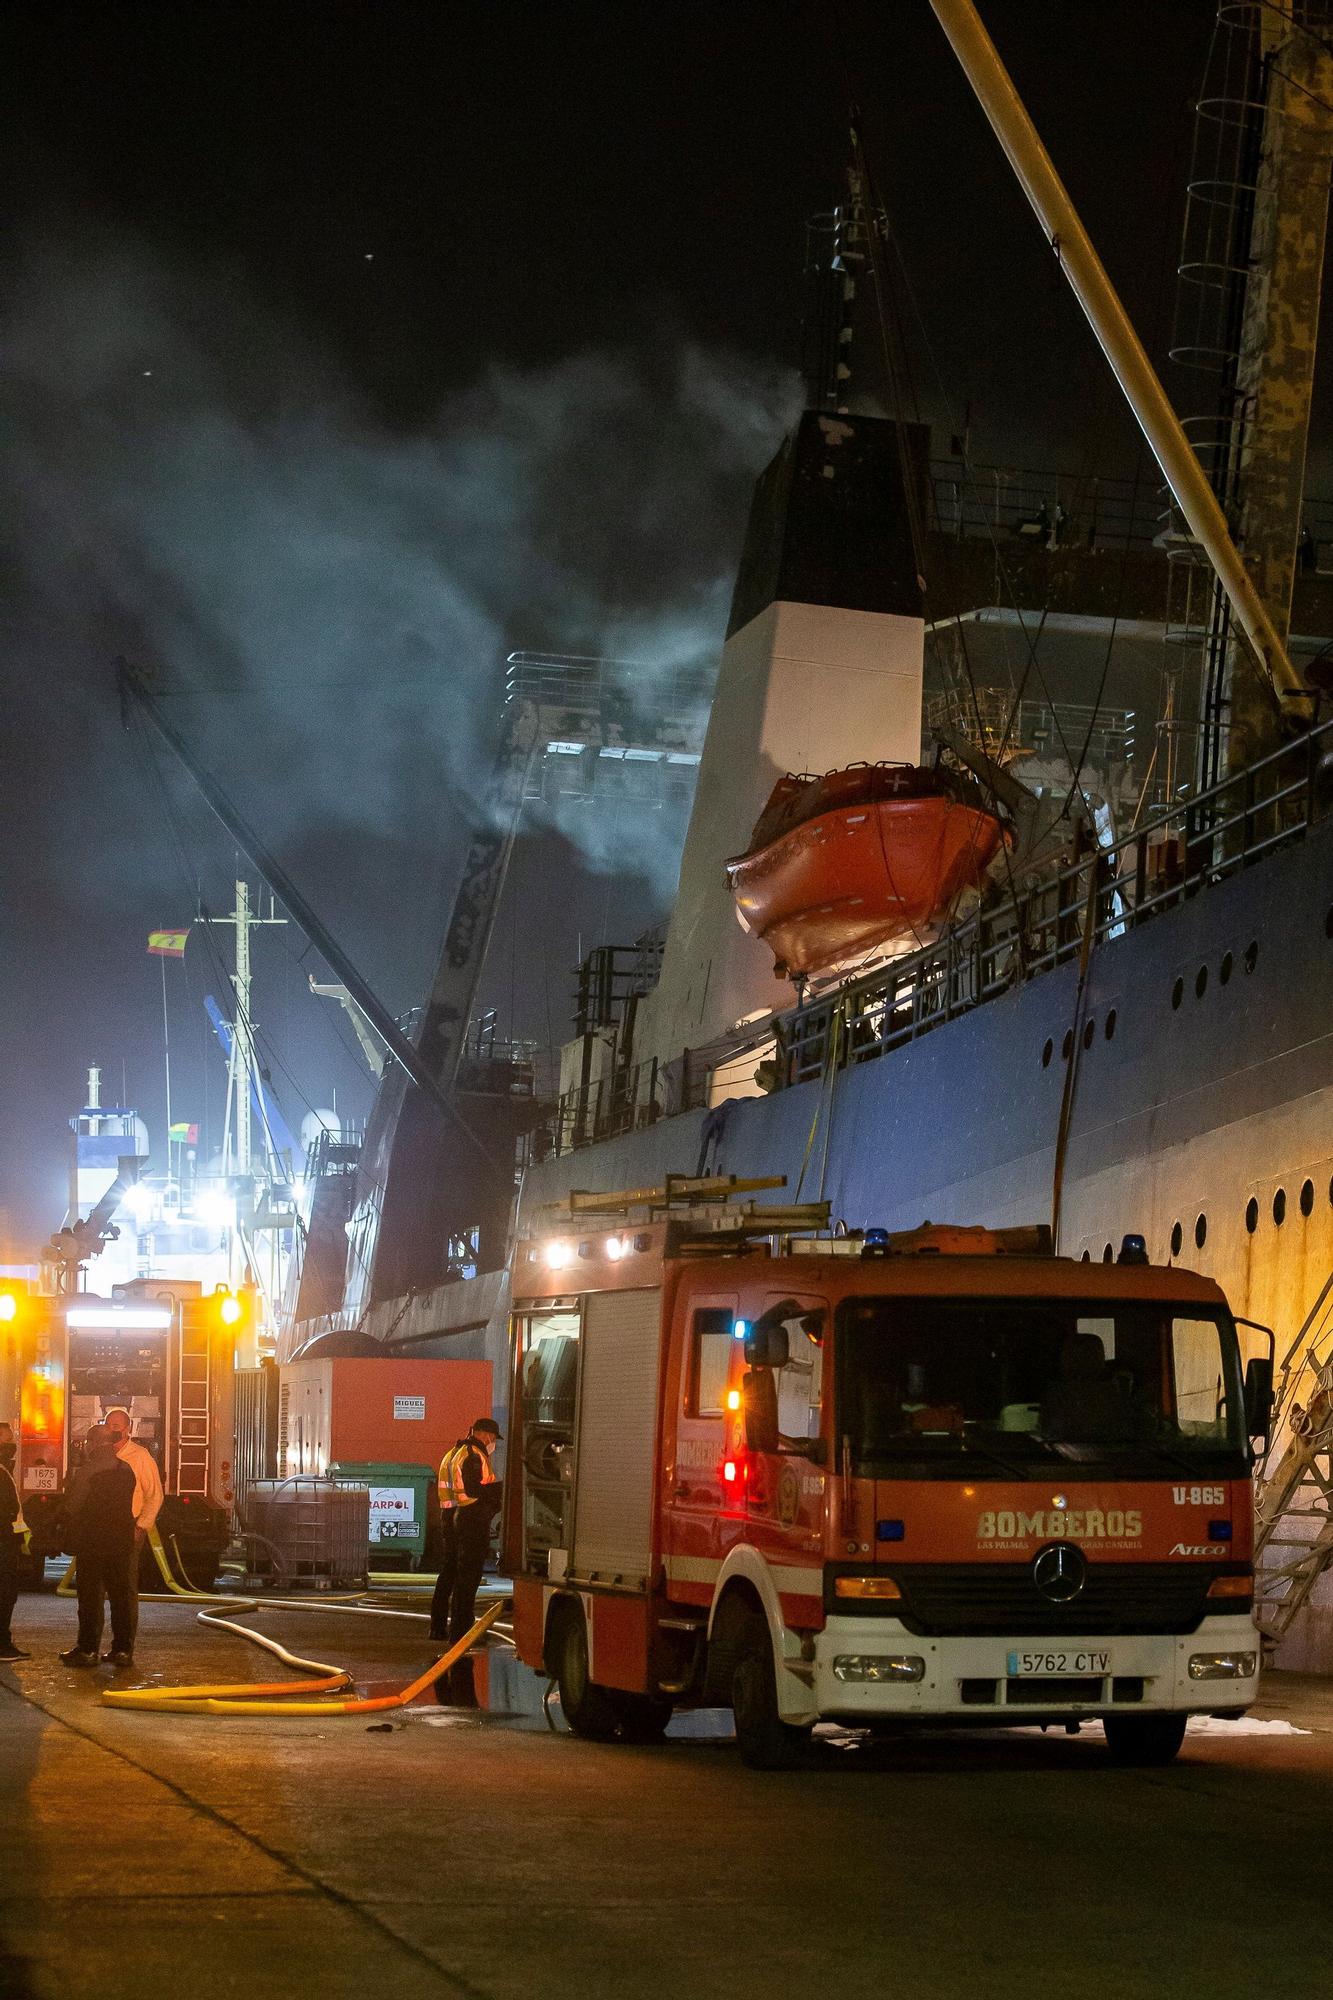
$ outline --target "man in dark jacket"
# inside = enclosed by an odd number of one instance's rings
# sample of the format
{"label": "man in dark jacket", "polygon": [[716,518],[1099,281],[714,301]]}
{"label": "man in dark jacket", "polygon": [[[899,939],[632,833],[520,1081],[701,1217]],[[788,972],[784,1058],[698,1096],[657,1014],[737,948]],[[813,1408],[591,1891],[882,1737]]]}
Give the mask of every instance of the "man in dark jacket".
{"label": "man in dark jacket", "polygon": [[[439,1468],[438,1489],[441,1513],[442,1553],[431,1609],[431,1638],[458,1642],[475,1622],[475,1603],[489,1544],[491,1523],[500,1504],[502,1485],[491,1468],[491,1455],[501,1436],[498,1425],[488,1416],[476,1419],[467,1435],[446,1452]],[[454,1701],[469,1706],[475,1702],[471,1660],[465,1657],[450,1671],[449,1692]]]}
{"label": "man in dark jacket", "polygon": [[59,1656],[64,1665],[89,1668],[97,1663],[104,1624],[104,1597],[110,1601],[112,1645],[104,1660],[120,1667],[132,1663],[138,1611],[132,1571],[137,1560],[134,1525],[135,1476],[131,1467],[118,1458],[114,1444],[100,1423],[90,1430],[84,1445],[82,1462],[71,1481],[67,1505],[67,1544],[75,1559],[79,1618],[77,1644]]}
{"label": "man in dark jacket", "polygon": [[17,1600],[20,1568],[21,1506],[12,1471],[16,1458],[16,1450],[11,1425],[0,1422],[0,1664],[26,1660],[30,1655],[14,1644],[11,1632],[11,1618]]}

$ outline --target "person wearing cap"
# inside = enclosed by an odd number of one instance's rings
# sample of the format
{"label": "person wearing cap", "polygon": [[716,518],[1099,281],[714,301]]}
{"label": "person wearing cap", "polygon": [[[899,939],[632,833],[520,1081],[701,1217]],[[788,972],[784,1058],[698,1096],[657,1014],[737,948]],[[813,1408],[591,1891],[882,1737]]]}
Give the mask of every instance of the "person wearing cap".
{"label": "person wearing cap", "polygon": [[133,1469],[118,1457],[115,1442],[103,1423],[89,1428],[66,1495],[65,1546],[74,1557],[78,1610],[78,1633],[75,1645],[58,1656],[67,1667],[95,1667],[104,1630],[105,1600],[109,1598],[111,1613],[111,1648],[101,1659],[116,1667],[132,1665],[137,1626],[137,1596],[132,1582],[136,1548],[134,1516],[135,1482]]}
{"label": "person wearing cap", "polygon": [[[442,1554],[431,1609],[431,1637],[456,1644],[475,1623],[475,1602],[488,1550],[491,1523],[499,1506],[503,1486],[492,1469],[491,1456],[502,1435],[493,1419],[485,1415],[474,1421],[468,1434],[443,1455],[439,1469],[438,1491],[441,1514]],[[463,1705],[475,1704],[471,1660],[464,1656],[449,1673],[449,1698]]]}

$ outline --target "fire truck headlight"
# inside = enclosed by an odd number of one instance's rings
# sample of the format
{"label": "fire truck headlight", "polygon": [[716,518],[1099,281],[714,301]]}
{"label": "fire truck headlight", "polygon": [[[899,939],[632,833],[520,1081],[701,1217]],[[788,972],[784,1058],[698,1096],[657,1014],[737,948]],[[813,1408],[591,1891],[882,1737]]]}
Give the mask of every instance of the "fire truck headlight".
{"label": "fire truck headlight", "polygon": [[606,1242],[606,1256],[611,1261],[619,1261],[625,1254],[627,1247],[626,1243],[620,1238],[612,1235]]}
{"label": "fire truck headlight", "polygon": [[548,1266],[555,1270],[566,1267],[572,1260],[573,1253],[571,1245],[567,1241],[556,1240],[546,1245],[545,1256]]}
{"label": "fire truck headlight", "polygon": [[834,1677],[846,1683],[915,1683],[924,1680],[925,1664],[923,1657],[904,1655],[845,1655],[833,1657]]}
{"label": "fire truck headlight", "polygon": [[1203,1681],[1249,1678],[1255,1673],[1257,1655],[1252,1652],[1193,1654],[1189,1660],[1189,1675],[1192,1680]]}

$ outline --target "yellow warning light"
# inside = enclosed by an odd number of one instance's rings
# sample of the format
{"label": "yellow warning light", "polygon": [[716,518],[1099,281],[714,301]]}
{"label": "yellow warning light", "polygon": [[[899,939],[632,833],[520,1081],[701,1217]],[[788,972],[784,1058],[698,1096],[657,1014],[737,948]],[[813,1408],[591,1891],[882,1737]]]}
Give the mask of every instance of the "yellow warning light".
{"label": "yellow warning light", "polygon": [[17,1318],[18,1310],[18,1302],[13,1292],[0,1292],[0,1322],[8,1323],[12,1322]]}
{"label": "yellow warning light", "polygon": [[236,1324],[241,1320],[243,1308],[240,1301],[234,1294],[226,1294],[221,1298],[218,1309],[220,1321],[225,1325],[231,1326]]}
{"label": "yellow warning light", "polygon": [[731,1411],[738,1411],[741,1406],[741,1392],[735,1388],[727,1392],[727,1408]]}

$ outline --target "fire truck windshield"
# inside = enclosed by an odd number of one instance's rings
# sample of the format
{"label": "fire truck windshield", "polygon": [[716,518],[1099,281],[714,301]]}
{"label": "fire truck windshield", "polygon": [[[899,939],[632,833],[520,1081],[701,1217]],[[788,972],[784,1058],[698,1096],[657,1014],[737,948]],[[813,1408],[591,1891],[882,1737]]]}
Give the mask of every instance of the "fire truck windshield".
{"label": "fire truck windshield", "polygon": [[839,1309],[835,1333],[839,1434],[850,1438],[853,1461],[860,1472],[929,1475],[973,1460],[972,1470],[985,1474],[985,1459],[1010,1472],[1060,1458],[1089,1469],[1103,1465],[1119,1476],[1179,1470],[1242,1475],[1247,1460],[1237,1336],[1228,1315],[1207,1308],[1049,1298],[991,1300],[853,1297]]}

